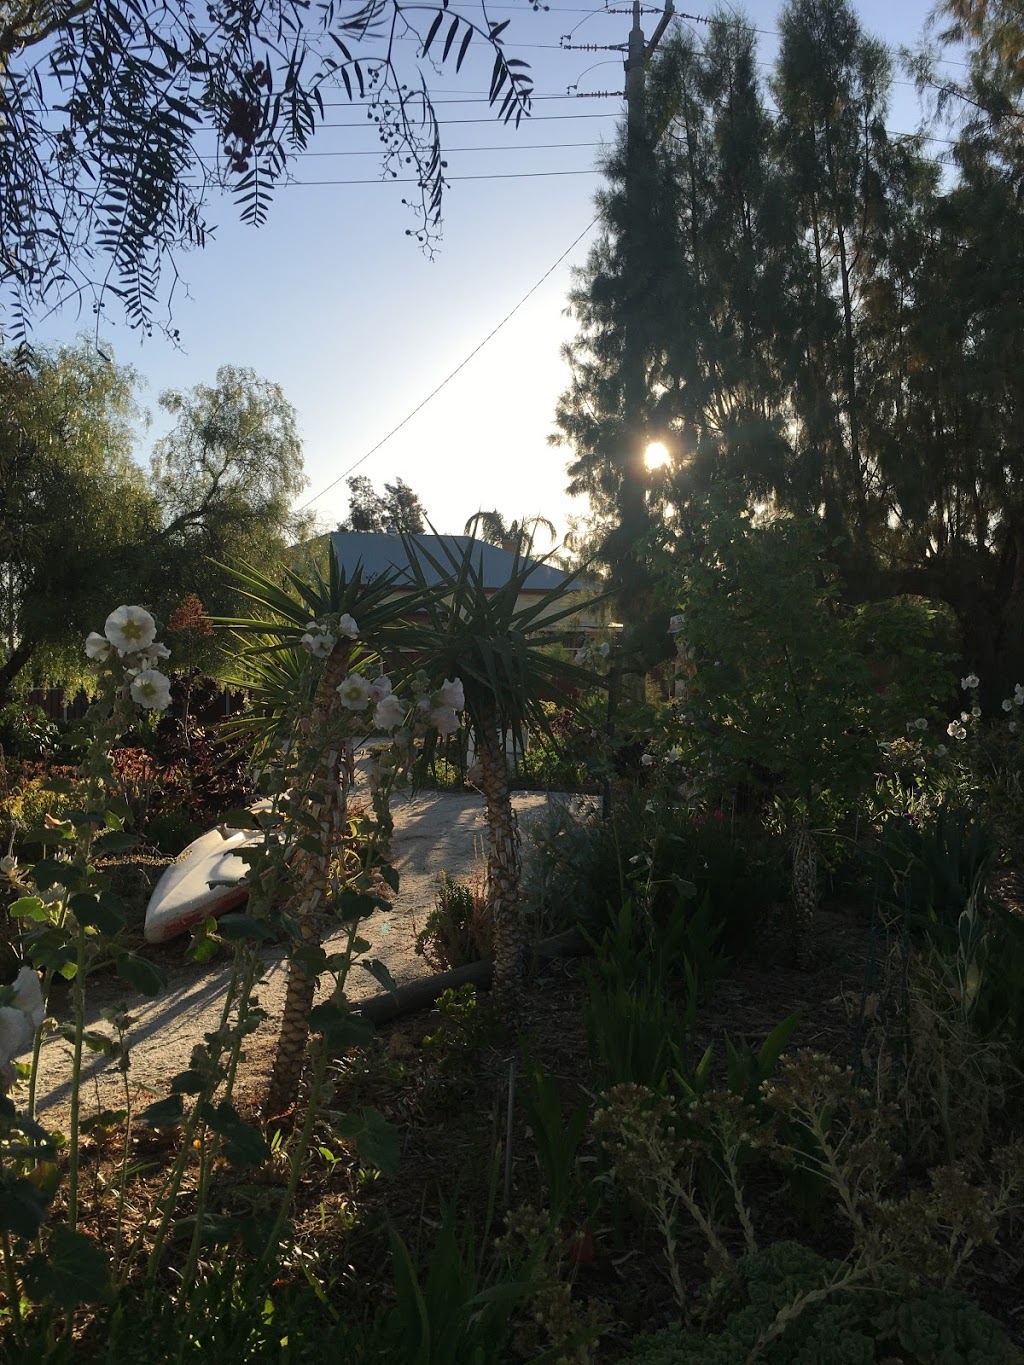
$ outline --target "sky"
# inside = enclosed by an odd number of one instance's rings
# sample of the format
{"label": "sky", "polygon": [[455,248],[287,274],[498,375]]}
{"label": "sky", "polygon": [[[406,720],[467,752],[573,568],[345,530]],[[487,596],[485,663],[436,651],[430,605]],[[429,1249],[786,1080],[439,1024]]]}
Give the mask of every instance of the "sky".
{"label": "sky", "polygon": [[[565,495],[567,450],[548,446],[557,399],[570,379],[560,348],[574,333],[565,309],[574,267],[582,266],[596,234],[594,197],[602,182],[596,163],[622,118],[622,53],[577,46],[625,44],[631,20],[625,4],[595,8],[580,0],[552,0],[547,13],[520,2],[487,6],[492,19],[510,19],[504,35],[506,52],[530,62],[534,83],[533,116],[516,128],[499,124],[485,103],[491,60],[472,45],[461,73],[426,72],[441,123],[448,177],[442,241],[429,258],[406,232],[417,223],[401,201],[415,186],[380,183],[379,145],[362,107],[339,101],[294,169],[297,183],[279,188],[267,225],[255,230],[238,224],[230,200],[216,201],[208,214],[218,228],[207,248],[180,258],[173,322],[181,337],[177,348],[159,332],[145,340],[112,317],[102,327],[101,341],[147,381],[142,397],[155,423],[136,451],[143,462],[162,426],[155,399],[163,389],[213,383],[220,365],[244,366],[277,383],[297,410],[309,485],[301,500],[326,530],[346,515],[348,474],[366,474],[377,487],[401,477],[418,493],[436,530],[457,534],[476,510],[497,508],[509,519],[545,515],[564,533],[568,517],[586,510]],[[856,6],[865,30],[893,47],[917,43],[931,5],[921,0],[865,0]],[[761,60],[770,64],[776,51],[777,0],[749,0],[742,10],[760,32]],[[916,91],[905,78],[894,90],[890,129],[912,131],[922,120]],[[65,341],[94,324],[69,312],[37,327],[36,341]],[[660,15],[652,8],[642,18],[649,37]],[[695,15],[711,15],[714,7],[683,0]]]}

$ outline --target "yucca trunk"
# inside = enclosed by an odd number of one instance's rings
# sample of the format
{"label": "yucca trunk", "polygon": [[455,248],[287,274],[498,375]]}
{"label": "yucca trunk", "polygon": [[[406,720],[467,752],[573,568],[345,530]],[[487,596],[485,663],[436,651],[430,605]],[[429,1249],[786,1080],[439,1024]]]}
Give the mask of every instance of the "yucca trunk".
{"label": "yucca trunk", "polygon": [[[319,944],[320,936],[317,914],[326,895],[332,859],[343,841],[347,816],[348,771],[342,742],[331,743],[331,721],[340,706],[336,689],[347,673],[348,641],[340,641],[328,658],[316,693],[306,734],[308,743],[319,745],[320,760],[311,776],[318,784],[326,778],[329,795],[325,801],[315,801],[307,795],[304,808],[316,817],[320,826],[320,849],[315,853],[299,848],[292,864],[293,891],[287,910],[298,925],[303,946]],[[292,957],[287,966],[287,986],[280,1031],[266,1105],[268,1116],[284,1114],[296,1101],[304,1065],[310,1013],[314,999],[317,978]],[[310,755],[303,755],[304,766]]]}
{"label": "yucca trunk", "polygon": [[480,784],[485,801],[488,836],[487,857],[487,878],[488,900],[492,921],[495,958],[494,992],[497,1005],[514,1025],[521,1007],[526,951],[526,937],[520,893],[520,842],[516,816],[512,804],[508,768],[496,718],[488,717],[475,735],[477,759],[480,766]]}
{"label": "yucca trunk", "polygon": [[791,849],[791,858],[794,944],[796,960],[799,966],[806,967],[811,966],[814,922],[818,905],[818,861],[816,841],[812,832],[804,826],[796,830]]}

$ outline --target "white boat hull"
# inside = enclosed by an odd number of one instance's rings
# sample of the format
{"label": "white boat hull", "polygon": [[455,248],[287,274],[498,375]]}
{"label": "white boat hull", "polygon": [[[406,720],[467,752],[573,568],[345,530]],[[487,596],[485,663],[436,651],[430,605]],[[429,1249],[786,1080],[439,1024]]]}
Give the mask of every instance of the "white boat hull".
{"label": "white boat hull", "polygon": [[166,869],[155,887],[147,907],[144,932],[146,941],[155,944],[161,943],[189,930],[209,917],[217,917],[244,902],[249,894],[248,877],[251,865],[238,854],[244,849],[262,841],[263,832],[252,830],[232,830],[222,826],[206,832],[190,844],[173,864]]}

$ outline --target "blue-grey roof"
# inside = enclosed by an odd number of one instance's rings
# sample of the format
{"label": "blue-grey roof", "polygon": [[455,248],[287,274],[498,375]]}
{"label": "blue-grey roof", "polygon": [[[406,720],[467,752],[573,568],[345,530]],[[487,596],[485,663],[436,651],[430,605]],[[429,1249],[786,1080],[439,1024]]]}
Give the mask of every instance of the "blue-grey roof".
{"label": "blue-grey roof", "polygon": [[[349,576],[361,565],[364,576],[370,578],[395,570],[399,571],[398,583],[413,585],[413,578],[402,538],[392,534],[354,532],[332,532],[331,539],[339,567]],[[508,582],[516,557],[513,552],[467,536],[418,534],[409,538],[445,567],[448,563],[444,546],[460,563],[468,545],[473,547],[473,563],[482,572],[485,589],[497,589]],[[570,575],[548,564],[536,563],[524,586],[524,591],[545,591],[562,586]],[[421,555],[420,562],[428,586],[436,586],[440,576],[427,559]],[[520,556],[519,565],[533,562]]]}

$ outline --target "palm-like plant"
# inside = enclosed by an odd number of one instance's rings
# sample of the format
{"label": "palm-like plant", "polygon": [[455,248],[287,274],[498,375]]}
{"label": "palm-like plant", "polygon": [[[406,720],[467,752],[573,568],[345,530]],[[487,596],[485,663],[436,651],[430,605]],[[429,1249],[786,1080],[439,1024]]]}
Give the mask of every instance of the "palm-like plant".
{"label": "palm-like plant", "polygon": [[520,600],[530,589],[529,579],[539,565],[516,552],[507,583],[495,589],[486,587],[476,546],[438,538],[436,554],[411,537],[403,537],[414,581],[421,594],[423,625],[417,647],[418,662],[432,677],[461,677],[465,696],[464,712],[474,744],[486,808],[488,899],[493,922],[495,953],[495,991],[513,1018],[518,1012],[525,961],[525,931],[519,890],[521,865],[518,831],[512,803],[504,736],[510,733],[514,749],[520,747],[527,727],[547,731],[545,700],[571,705],[578,691],[599,682],[591,672],[551,652],[552,628],[578,612],[579,603],[570,599],[580,588],[577,575],[567,575],[562,584],[525,603]]}
{"label": "palm-like plant", "polygon": [[474,536],[488,543],[503,546],[509,544],[514,545],[518,553],[531,556],[538,528],[545,529],[553,543],[557,529],[549,519],[541,515],[507,522],[497,509],[488,511],[480,510],[468,519],[464,528],[465,534]]}
{"label": "palm-like plant", "polygon": [[[415,602],[395,596],[393,575],[364,580],[359,571],[346,578],[332,555],[328,579],[316,571],[308,579],[290,571],[287,592],[251,566],[225,567],[259,614],[218,622],[231,628],[239,645],[236,676],[227,681],[246,688],[257,707],[228,726],[257,749],[272,749],[287,717],[297,718],[299,757],[293,768],[297,780],[287,799],[290,814],[304,828],[292,866],[287,916],[296,927],[297,949],[289,959],[286,996],[266,1111],[276,1115],[291,1107],[297,1095],[316,984],[308,950],[319,948],[319,923],[329,887],[332,865],[343,843],[348,817],[348,796],[354,776],[351,744],[345,737],[338,686],[349,672],[412,643],[403,619]],[[312,668],[300,642],[312,619],[330,626],[348,614],[359,626],[358,642],[339,633],[320,670]]]}

